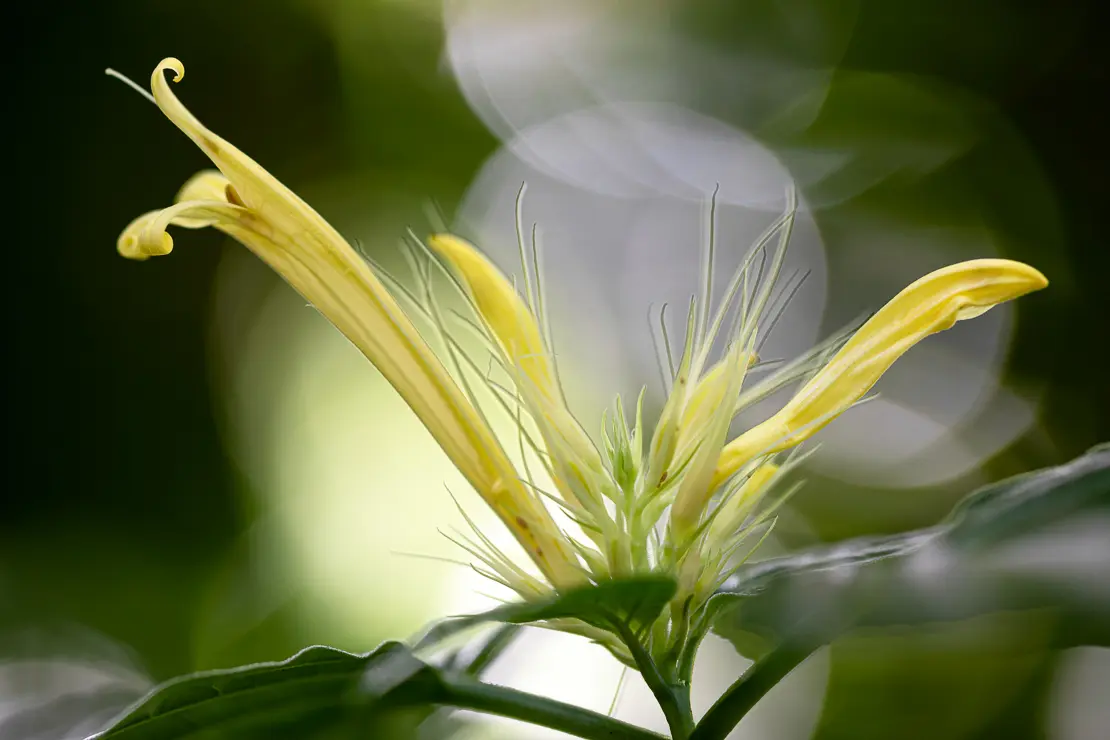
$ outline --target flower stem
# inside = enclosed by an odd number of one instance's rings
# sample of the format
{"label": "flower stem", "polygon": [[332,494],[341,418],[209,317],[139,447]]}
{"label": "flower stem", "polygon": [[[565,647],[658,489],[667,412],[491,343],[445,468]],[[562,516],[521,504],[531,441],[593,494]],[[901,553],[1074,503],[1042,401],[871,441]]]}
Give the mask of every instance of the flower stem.
{"label": "flower stem", "polygon": [[666,740],[661,735],[590,710],[510,688],[484,683],[465,676],[443,677],[432,701],[436,704],[502,716],[564,732],[586,740]]}
{"label": "flower stem", "polygon": [[690,736],[688,740],[724,740],[749,711],[755,706],[760,699],[812,653],[820,645],[813,641],[791,641],[784,644],[748,669],[717,701],[704,716]]}
{"label": "flower stem", "polygon": [[678,681],[669,681],[660,671],[657,665],[630,627],[625,623],[614,619],[612,622],[632,656],[643,678],[659,704],[667,721],[672,740],[687,740],[695,727],[690,703],[690,694],[689,685]]}

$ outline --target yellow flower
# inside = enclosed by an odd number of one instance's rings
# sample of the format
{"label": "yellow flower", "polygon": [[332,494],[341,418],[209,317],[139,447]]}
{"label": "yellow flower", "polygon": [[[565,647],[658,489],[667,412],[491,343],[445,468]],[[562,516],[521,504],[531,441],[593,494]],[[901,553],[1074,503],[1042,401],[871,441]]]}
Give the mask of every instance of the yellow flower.
{"label": "yellow flower", "polygon": [[560,589],[581,582],[584,577],[572,546],[532,491],[528,490],[480,413],[475,409],[379,279],[338,232],[302,200],[242,152],[204,127],[179,101],[170,88],[164,72],[173,71],[175,83],[184,76],[183,64],[169,57],[158,64],[151,78],[152,95],[161,111],[195,143],[220,171],[204,171],[185,183],[174,206],[142,215],[123,231],[116,246],[123,256],[138,260],[169,253],[174,243],[166,230],[171,225],[193,228],[212,226],[237,239],[268,264],[330,320],[380,371],[410,406],[455,465],[512,532],[551,584]]}
{"label": "yellow flower", "polygon": [[766,421],[742,434],[724,448],[717,466],[715,484],[720,484],[757,456],[773,454],[798,444],[814,434],[863,397],[895,360],[921,339],[951,327],[958,321],[978,316],[998,304],[1045,287],[1048,281],[1039,271],[1022,263],[1000,259],[981,259],[955,264],[930,273],[908,286],[865,323],[833,357],[782,409]]}
{"label": "yellow flower", "polygon": [[[172,94],[164,73],[184,74],[180,62],[168,58],[156,67],[151,83],[155,104],[202,149],[220,171],[203,171],[184,184],[172,206],[140,216],[119,236],[118,249],[126,258],[143,259],[172,251],[168,226],[217,228],[242,242],[318,308],[371,361],[404,398],[456,466],[513,533],[553,587],[563,589],[587,580],[647,571],[667,572],[680,583],[670,609],[650,628],[647,647],[655,655],[673,655],[691,635],[712,592],[771,529],[774,511],[794,489],[762,507],[766,492],[802,460],[775,461],[776,454],[802,442],[861,399],[898,357],[921,339],[1047,284],[1044,276],[1029,266],[1006,260],[974,260],[938,270],[907,287],[850,337],[842,334],[744,388],[760,334],[775,324],[768,315],[796,210],[796,197],[788,192],[786,212],[768,228],[728,283],[722,302],[711,312],[713,246],[709,244],[700,296],[690,301],[684,345],[675,367],[662,315],[668,396],[648,442],[641,392],[631,426],[620,399],[603,424],[599,451],[570,412],[560,386],[537,275],[535,293],[525,264],[524,296],[475,246],[451,234],[434,235],[426,243],[428,258],[441,263],[477,318],[460,317],[481,335],[509,382],[489,377],[448,331],[427,271],[416,270],[425,290],[420,298],[381,272],[395,294],[326,221],[251,159],[199,123]],[[487,385],[493,400],[517,422],[523,474],[514,467],[486,421],[469,382],[476,375]],[[776,415],[727,443],[728,430],[738,410],[812,373],[812,377]],[[499,553],[479,531],[482,546],[470,548],[494,578],[529,598],[547,588]],[[551,496],[597,548],[561,532],[541,500],[527,460],[537,459],[556,489]],[[457,374],[449,373],[393,297],[407,299],[436,329]],[[628,654],[617,637],[571,619],[548,625],[592,637],[628,663]],[[769,260],[754,267],[776,236],[778,243]],[[712,348],[724,344],[723,358],[711,365]]]}

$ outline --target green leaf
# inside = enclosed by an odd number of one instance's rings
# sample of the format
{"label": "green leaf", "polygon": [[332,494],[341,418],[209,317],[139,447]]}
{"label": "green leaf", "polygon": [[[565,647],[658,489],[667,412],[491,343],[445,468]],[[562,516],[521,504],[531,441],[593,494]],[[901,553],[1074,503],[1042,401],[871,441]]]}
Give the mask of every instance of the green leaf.
{"label": "green leaf", "polygon": [[459,723],[430,726],[426,723],[439,707],[462,708],[499,715],[545,726],[591,740],[663,740],[662,736],[595,712],[501,686],[481,683],[474,677],[507,642],[507,631],[498,631],[472,655],[452,655],[453,668],[439,668],[417,657],[407,646],[394,642],[384,644],[369,654],[357,655],[325,647],[311,647],[285,661],[200,673],[176,679],[160,686],[90,740],[343,740],[347,738],[412,737],[419,731],[450,733]]}
{"label": "green leaf", "polygon": [[482,623],[497,622],[512,624],[525,624],[558,619],[577,619],[590,624],[604,627],[616,620],[627,624],[635,631],[653,622],[674,595],[677,587],[673,579],[660,575],[644,575],[625,579],[608,581],[567,591],[541,601],[512,603],[483,613],[451,618],[433,626],[418,643],[418,649],[438,644],[445,639]]}
{"label": "green leaf", "polygon": [[[192,674],[162,684],[112,722],[110,727],[94,738],[122,738],[129,740],[199,737],[283,737],[300,738],[326,736],[328,729],[354,721],[378,703],[419,705],[421,697],[437,692],[438,672],[478,678],[517,636],[518,627],[507,625],[446,655],[434,665],[416,658],[406,645],[388,641],[371,653],[354,654],[328,647],[308,647],[287,660]],[[413,726],[434,712],[434,705],[409,709],[407,716]],[[377,723],[395,728],[398,723],[384,717]]]}
{"label": "green leaf", "polygon": [[[452,699],[459,690],[488,700],[484,686],[474,680],[500,654],[518,632],[514,624],[573,617],[591,621],[616,618],[637,626],[653,620],[676,591],[674,582],[666,578],[644,577],[576,589],[542,602],[508,605],[484,614],[452,620],[438,627],[423,642],[424,648],[458,630],[488,621],[510,623],[482,639],[446,654],[435,664],[417,656],[408,646],[392,641],[368,654],[354,654],[327,647],[310,647],[283,661],[193,674],[160,685],[94,738],[98,740],[266,739],[347,737],[354,729],[357,736],[383,736],[385,727],[396,728],[399,717],[411,727],[429,718],[438,704]],[[608,721],[607,717],[584,717],[557,707],[553,711],[557,721],[569,722],[568,727],[597,727]]]}
{"label": "green leaf", "polygon": [[[191,674],[160,685],[94,738],[108,740],[176,740],[186,738],[306,738],[350,736],[341,730],[358,727],[360,737],[370,729],[397,728],[408,719],[412,728],[435,710],[427,701],[441,692],[441,670],[417,658],[406,645],[389,641],[367,654],[354,654],[328,647],[308,647],[287,660]],[[481,669],[463,656],[453,672],[475,676]],[[398,706],[410,707],[408,714],[400,717],[377,711]],[[489,661],[489,643],[479,646],[477,653]],[[491,650],[496,651],[506,643],[502,637]]]}
{"label": "green leaf", "polygon": [[[852,628],[961,619],[1002,610],[1054,607],[1069,617],[1099,625],[1110,625],[1110,550],[1110,446],[1102,445],[1069,463],[1004,480],[969,494],[939,525],[894,536],[857,539],[748,565],[736,573],[710,602],[714,631],[731,641],[743,654],[756,658],[786,637],[829,640]],[[1087,642],[1110,643],[1110,627],[1084,631]]]}
{"label": "green leaf", "polygon": [[292,737],[302,728],[320,729],[341,719],[350,708],[349,699],[357,689],[365,671],[373,664],[381,666],[379,694],[386,694],[414,677],[397,671],[397,657],[408,653],[406,648],[398,643],[385,643],[372,653],[357,655],[326,647],[310,647],[283,661],[199,673],[172,680],[156,688],[95,738],[126,740],[164,740],[195,737]]}

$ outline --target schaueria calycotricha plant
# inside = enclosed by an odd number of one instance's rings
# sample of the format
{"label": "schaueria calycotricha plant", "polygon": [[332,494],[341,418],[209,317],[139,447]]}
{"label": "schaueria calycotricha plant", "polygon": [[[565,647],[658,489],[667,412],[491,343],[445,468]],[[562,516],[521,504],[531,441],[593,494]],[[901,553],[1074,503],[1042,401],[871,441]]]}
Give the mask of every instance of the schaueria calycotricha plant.
{"label": "schaueria calycotricha plant", "polygon": [[[465,542],[480,571],[530,601],[592,582],[644,573],[666,573],[679,583],[674,600],[651,627],[636,633],[568,620],[547,625],[588,636],[644,675],[663,704],[673,735],[685,737],[693,727],[687,694],[695,648],[708,629],[705,606],[710,595],[768,531],[774,509],[793,489],[781,482],[799,458],[790,451],[861,399],[894,361],[922,338],[1047,284],[1040,272],[1021,263],[997,259],[973,260],[940,269],[911,284],[855,331],[843,333],[796,360],[775,367],[761,366],[755,350],[785,289],[775,290],[795,211],[791,196],[785,214],[772,224],[725,288],[723,304],[711,311],[712,251],[710,247],[700,296],[689,304],[684,342],[674,361],[666,351],[668,396],[654,424],[644,418],[643,395],[632,405],[617,399],[594,442],[568,409],[560,386],[535,253],[522,247],[524,284],[516,287],[476,248],[456,235],[438,234],[412,245],[420,287],[412,292],[374,268],[312,208],[242,152],[204,127],[176,98],[164,73],[181,80],[184,66],[173,58],[160,62],[150,79],[154,102],[216,165],[186,181],[172,206],[139,216],[119,236],[118,251],[139,261],[172,251],[168,226],[215,227],[238,240],[269,265],[331,321],[393,385],[472,486],[514,535],[536,568],[525,568],[498,550],[479,532]],[[801,389],[772,417],[730,440],[729,429],[738,412],[795,381]],[[487,420],[486,411],[505,413],[517,423],[519,444],[535,464],[515,467]],[[434,297],[430,268],[438,266],[471,307],[470,317],[446,313]],[[495,380],[481,370],[488,363],[465,352],[455,330],[476,332],[496,361],[501,377]],[[425,324],[441,352],[434,352],[413,319]],[[573,525],[561,529],[549,507],[557,507]]]}

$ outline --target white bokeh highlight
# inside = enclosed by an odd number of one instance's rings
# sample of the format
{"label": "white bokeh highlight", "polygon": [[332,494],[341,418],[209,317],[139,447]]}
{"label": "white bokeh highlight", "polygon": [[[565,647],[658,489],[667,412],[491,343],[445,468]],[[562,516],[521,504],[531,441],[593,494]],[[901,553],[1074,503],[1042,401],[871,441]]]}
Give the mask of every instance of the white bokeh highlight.
{"label": "white bokeh highlight", "polygon": [[445,60],[473,111],[497,137],[508,142],[525,129],[576,110],[618,101],[646,101],[671,104],[715,116],[726,110],[742,118],[742,124],[753,129],[772,121],[803,128],[818,114],[835,66],[851,40],[857,3],[852,1],[830,8],[819,2],[741,9],[725,0],[700,4],[705,13],[727,13],[739,31],[762,43],[725,45],[706,43],[686,21],[684,5],[676,0],[664,0],[634,5],[576,0],[553,3],[512,0],[445,0],[443,16],[446,31]]}

